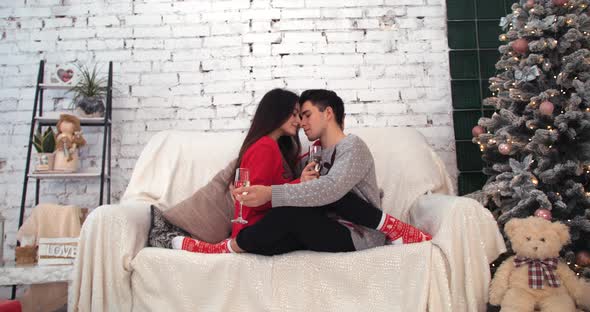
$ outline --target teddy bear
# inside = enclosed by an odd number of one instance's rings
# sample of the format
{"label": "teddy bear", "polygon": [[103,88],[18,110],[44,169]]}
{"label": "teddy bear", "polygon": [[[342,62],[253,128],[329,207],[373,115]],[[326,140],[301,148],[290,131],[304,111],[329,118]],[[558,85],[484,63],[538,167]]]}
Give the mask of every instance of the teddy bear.
{"label": "teddy bear", "polygon": [[576,305],[590,310],[590,283],[578,278],[575,274],[559,257],[559,253],[563,246],[570,241],[569,227],[559,222],[552,222],[540,217],[532,216],[522,219],[514,218],[505,224],[505,231],[510,241],[515,255],[504,261],[497,270],[490,286],[489,301],[491,305],[501,305],[502,312],[511,311],[558,311],[563,312],[576,311]]}
{"label": "teddy bear", "polygon": [[61,114],[56,127],[58,131],[56,138],[56,146],[57,150],[54,167],[55,170],[68,171],[76,171],[78,166],[78,148],[85,145],[86,141],[82,136],[81,127],[79,118],[73,115],[65,114]]}

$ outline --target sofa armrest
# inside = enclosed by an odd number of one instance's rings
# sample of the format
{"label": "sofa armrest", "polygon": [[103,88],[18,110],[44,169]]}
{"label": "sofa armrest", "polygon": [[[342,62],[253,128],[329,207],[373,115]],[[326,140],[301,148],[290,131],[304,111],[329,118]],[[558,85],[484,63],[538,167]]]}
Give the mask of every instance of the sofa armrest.
{"label": "sofa armrest", "polygon": [[70,311],[131,311],[132,306],[131,273],[130,262],[140,250],[146,246],[147,239],[150,223],[150,204],[143,202],[126,202],[121,204],[101,206],[97,208],[88,216],[83,225],[78,246],[78,254],[75,261],[72,285],[72,292],[69,298]]}
{"label": "sofa armrest", "polygon": [[410,222],[419,228],[433,235],[432,243],[441,249],[447,260],[447,268],[450,273],[450,286],[453,306],[452,311],[484,311],[488,296],[488,288],[491,277],[488,265],[507,249],[500,233],[496,222],[490,212],[475,200],[463,197],[435,194],[420,196],[410,211]]}

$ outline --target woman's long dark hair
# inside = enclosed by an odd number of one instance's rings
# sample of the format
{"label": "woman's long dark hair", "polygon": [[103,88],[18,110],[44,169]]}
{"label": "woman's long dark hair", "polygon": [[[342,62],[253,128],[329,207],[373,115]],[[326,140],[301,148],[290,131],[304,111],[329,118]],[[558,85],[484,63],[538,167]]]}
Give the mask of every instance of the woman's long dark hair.
{"label": "woman's long dark hair", "polygon": [[[281,127],[291,116],[299,99],[298,95],[290,91],[276,88],[266,93],[261,100],[256,110],[249,130],[241,146],[235,170],[240,166],[243,155],[254,143],[264,136]],[[293,136],[283,136],[279,138],[277,142],[282,155],[293,174],[295,171],[296,163],[301,150],[301,144],[298,135]]]}

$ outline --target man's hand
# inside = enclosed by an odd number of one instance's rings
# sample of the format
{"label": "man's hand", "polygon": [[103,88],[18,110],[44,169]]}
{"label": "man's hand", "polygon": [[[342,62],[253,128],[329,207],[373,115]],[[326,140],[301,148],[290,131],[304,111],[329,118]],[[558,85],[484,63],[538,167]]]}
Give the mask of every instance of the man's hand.
{"label": "man's hand", "polygon": [[312,161],[303,169],[302,173],[300,178],[301,182],[304,182],[312,180],[319,178],[319,172],[318,172],[314,169],[316,165],[316,163]]}
{"label": "man's hand", "polygon": [[262,205],[272,200],[272,190],[270,186],[254,185],[255,186],[244,187],[238,188],[233,191],[234,198],[239,201],[242,201],[243,205],[250,207],[257,207]]}

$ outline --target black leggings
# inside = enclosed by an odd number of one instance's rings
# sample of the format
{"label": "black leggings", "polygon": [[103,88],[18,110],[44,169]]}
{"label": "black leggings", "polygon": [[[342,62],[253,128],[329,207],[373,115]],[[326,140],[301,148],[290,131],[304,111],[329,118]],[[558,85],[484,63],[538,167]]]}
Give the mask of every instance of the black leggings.
{"label": "black leggings", "polygon": [[236,238],[236,242],[240,248],[250,253],[272,256],[298,250],[308,250],[326,252],[346,252],[355,250],[349,229],[327,215],[331,212],[336,214],[348,221],[371,228],[376,228],[382,218],[382,211],[362,199],[353,193],[349,193],[336,202],[322,207],[274,207],[257,223],[240,231]]}

